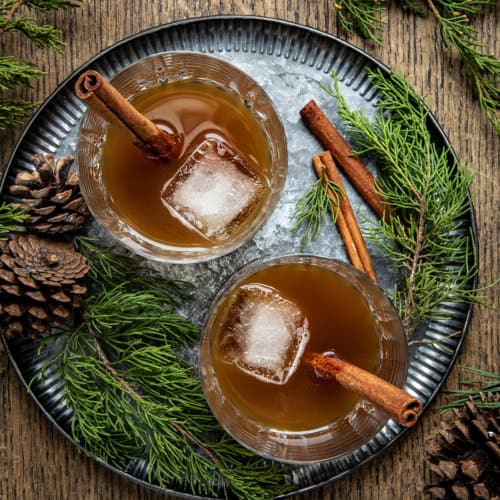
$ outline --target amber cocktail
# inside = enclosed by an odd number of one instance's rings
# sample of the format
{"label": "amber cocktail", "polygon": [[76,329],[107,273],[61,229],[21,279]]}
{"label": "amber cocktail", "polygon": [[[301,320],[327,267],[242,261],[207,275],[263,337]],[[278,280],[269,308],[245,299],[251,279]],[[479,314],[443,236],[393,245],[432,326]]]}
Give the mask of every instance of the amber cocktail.
{"label": "amber cocktail", "polygon": [[[202,54],[176,52],[152,56],[125,69],[111,80],[111,84],[143,115],[163,130],[179,139],[178,156],[167,159],[156,157],[148,149],[140,148],[129,133],[115,118],[108,123],[92,108],[84,119],[80,136],[78,159],[82,190],[94,215],[110,233],[131,249],[147,257],[174,262],[191,262],[209,259],[228,253],[250,238],[270,214],[277,201],[285,179],[287,160],[285,132],[271,101],[258,84],[237,68],[221,60]],[[102,115],[110,114],[108,108]]]}
{"label": "amber cocktail", "polygon": [[205,327],[201,348],[201,365],[202,379],[209,404],[222,425],[242,444],[261,454],[286,461],[305,462],[328,459],[348,452],[364,443],[387,422],[387,415],[335,381],[317,377],[303,360],[311,353],[334,354],[401,387],[406,375],[406,340],[397,314],[379,287],[351,266],[337,261],[313,257],[297,256],[250,264],[231,279],[214,303]]}

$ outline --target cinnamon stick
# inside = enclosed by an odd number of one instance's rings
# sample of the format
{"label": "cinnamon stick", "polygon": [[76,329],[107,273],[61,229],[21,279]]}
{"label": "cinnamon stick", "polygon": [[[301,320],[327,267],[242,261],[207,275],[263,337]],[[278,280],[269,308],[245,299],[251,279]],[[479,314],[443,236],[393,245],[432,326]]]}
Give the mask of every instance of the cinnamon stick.
{"label": "cinnamon stick", "polygon": [[341,188],[345,195],[339,199],[339,204],[340,210],[344,217],[352,240],[356,248],[362,263],[364,272],[376,282],[378,282],[374,267],[365,242],[351,204],[347,196],[344,184],[330,152],[331,151],[327,151],[320,154],[319,158],[324,166],[327,177]]}
{"label": "cinnamon stick", "polygon": [[75,85],[75,92],[78,97],[108,122],[121,127],[131,132],[137,141],[139,147],[147,149],[156,156],[163,159],[173,159],[179,156],[181,143],[178,137],[160,129],[157,125],[142,114],[107,80],[97,71],[89,70],[80,75]]}
{"label": "cinnamon stick", "polygon": [[356,393],[382,409],[403,426],[410,427],[416,423],[418,415],[422,408],[420,400],[381,378],[346,361],[335,356],[329,356],[317,353],[311,353],[305,359],[316,375],[325,378],[332,378],[345,388]]}
{"label": "cinnamon stick", "polygon": [[382,197],[375,189],[375,181],[373,176],[358,157],[351,156],[352,150],[345,140],[339,133],[315,101],[311,100],[301,109],[300,114],[305,124],[323,145],[327,149],[330,151],[338,164],[342,169],[354,187],[379,218],[384,217],[384,201]]}
{"label": "cinnamon stick", "polygon": [[[339,205],[339,210],[337,215],[336,224],[345,246],[349,259],[354,267],[363,272],[366,272],[362,262],[357,248],[354,242],[345,217]],[[321,178],[323,170],[323,165],[320,155],[313,157],[312,161],[314,169],[318,178]],[[329,198],[335,203],[337,202],[337,198],[329,188],[328,193]]]}

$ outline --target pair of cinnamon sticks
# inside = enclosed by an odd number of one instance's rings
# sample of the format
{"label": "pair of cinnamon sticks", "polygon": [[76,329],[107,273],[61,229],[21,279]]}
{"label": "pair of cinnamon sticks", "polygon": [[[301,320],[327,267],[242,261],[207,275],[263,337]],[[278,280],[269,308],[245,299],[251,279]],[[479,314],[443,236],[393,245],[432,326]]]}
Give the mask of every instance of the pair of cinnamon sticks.
{"label": "pair of cinnamon sticks", "polygon": [[[337,167],[337,162],[353,185],[379,218],[386,217],[384,198],[375,190],[375,181],[373,176],[358,157],[351,156],[352,150],[314,100],[310,100],[299,113],[306,125],[327,150],[313,157],[312,161],[314,170],[320,179],[324,171],[324,173],[328,179],[338,185],[344,193],[339,202],[339,210],[336,221],[339,232],[344,242],[348,256],[353,266],[364,272],[376,282],[378,281],[370,255],[356,219],[353,208],[347,196],[345,188]],[[329,196],[335,203],[337,200],[335,195],[329,190]]]}
{"label": "pair of cinnamon sticks", "polygon": [[[336,222],[350,260],[354,267],[364,272],[377,283],[377,276],[350,202],[347,197],[344,184],[337,168],[337,162],[353,185],[378,217],[387,219],[389,211],[385,201],[375,188],[375,179],[358,157],[351,156],[352,150],[313,99],[299,112],[306,125],[327,150],[313,157],[312,162],[314,170],[320,179],[324,175],[342,189],[343,195],[338,202],[339,210]],[[401,424],[407,427],[414,426],[423,407],[419,400],[401,389],[376,376],[337,357],[314,352],[306,361],[320,377],[333,378],[347,389],[355,392],[380,407]],[[334,203],[338,203],[335,195],[329,190],[328,194]]]}

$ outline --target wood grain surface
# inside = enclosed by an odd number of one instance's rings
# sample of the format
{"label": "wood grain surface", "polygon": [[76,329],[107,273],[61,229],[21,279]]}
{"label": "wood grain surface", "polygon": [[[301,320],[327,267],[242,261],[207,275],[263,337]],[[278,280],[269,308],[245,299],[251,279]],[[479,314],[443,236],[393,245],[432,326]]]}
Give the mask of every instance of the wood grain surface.
{"label": "wood grain surface", "polygon": [[[443,51],[438,30],[433,19],[425,19],[406,14],[394,5],[389,10],[383,46],[376,47],[353,35],[348,39],[406,77],[416,88],[420,95],[430,95],[430,106],[449,137],[461,160],[468,163],[475,174],[473,188],[479,236],[480,285],[486,285],[498,277],[499,142],[491,126],[466,85],[462,64],[451,55]],[[42,21],[53,23],[63,29],[66,48],[60,55],[40,50],[16,34],[2,36],[0,54],[16,54],[39,63],[48,73],[26,96],[41,101],[72,71],[102,49],[126,36],[156,25],[190,17],[220,14],[253,14],[281,18],[309,25],[334,34],[338,33],[332,0],[304,1],[300,0],[84,0],[81,8],[43,16]],[[7,368],[0,377],[0,498],[11,500],[53,499],[154,500],[166,497],[125,481],[79,453],[43,416],[22,386],[0,347],[0,367]],[[436,407],[446,397],[442,394],[412,431],[382,456],[337,482],[302,497],[311,500],[326,498],[379,500],[422,498],[421,488],[428,473],[423,462],[425,440],[438,425],[439,413]],[[457,387],[461,364],[498,371],[499,348],[497,312],[477,306],[462,353],[446,384],[446,388]],[[498,55],[499,8],[489,10],[476,21],[482,40]],[[20,130],[6,133],[0,140],[0,155],[4,164]],[[498,287],[483,292],[489,303],[498,307]]]}

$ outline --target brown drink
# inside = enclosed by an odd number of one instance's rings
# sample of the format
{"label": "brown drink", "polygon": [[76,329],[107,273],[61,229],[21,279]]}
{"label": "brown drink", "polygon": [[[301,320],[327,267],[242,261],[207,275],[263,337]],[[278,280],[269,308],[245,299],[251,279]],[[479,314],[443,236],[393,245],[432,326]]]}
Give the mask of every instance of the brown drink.
{"label": "brown drink", "polygon": [[[277,360],[272,357],[281,352],[284,358],[298,354],[297,358],[305,358],[309,352],[321,353],[330,352],[362,368],[375,373],[380,361],[379,333],[368,304],[359,291],[344,278],[325,268],[308,264],[286,263],[261,269],[244,279],[223,301],[213,322],[210,350],[215,373],[223,393],[241,412],[258,423],[277,429],[291,431],[302,431],[319,428],[347,415],[361,398],[332,381],[316,378],[306,363],[300,362],[289,378],[284,373],[285,384],[266,381],[266,370]],[[287,334],[283,329],[289,329],[292,343],[296,342],[297,346],[281,347],[278,333]],[[256,337],[254,341],[248,341],[248,335]],[[308,340],[301,338],[308,330]],[[251,329],[258,325],[260,333]],[[295,339],[293,329],[300,334]]]}
{"label": "brown drink", "polygon": [[[269,192],[271,170],[269,146],[264,133],[255,115],[249,111],[237,96],[211,83],[188,80],[181,80],[144,91],[131,101],[135,107],[159,126],[181,135],[182,147],[179,159],[166,162],[151,157],[133,145],[128,134],[121,129],[110,125],[103,148],[101,163],[103,183],[114,210],[132,227],[147,238],[163,244],[186,248],[214,246],[238,234],[259,211]],[[173,193],[177,188],[192,197],[186,201]],[[198,210],[211,210],[211,202],[216,213],[198,214]],[[210,164],[203,169],[198,166],[202,160],[210,160]],[[235,192],[231,198],[224,189]],[[223,208],[234,211],[222,214]],[[206,186],[214,188],[207,194]],[[205,191],[199,194],[197,188]]]}

